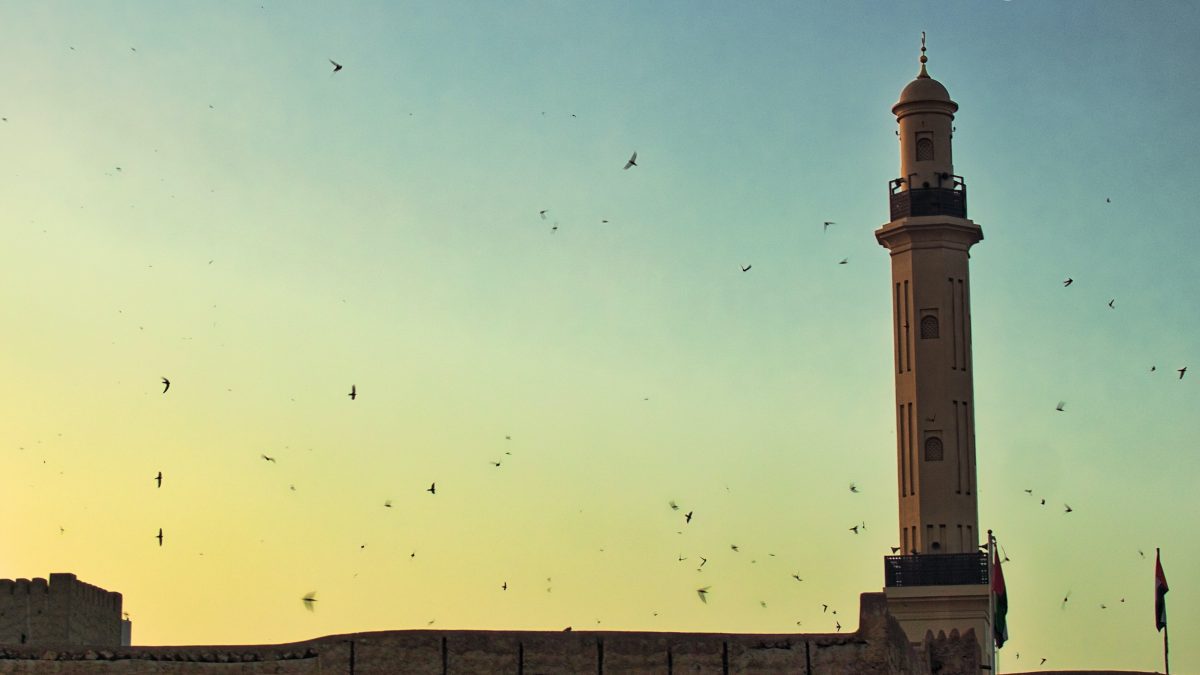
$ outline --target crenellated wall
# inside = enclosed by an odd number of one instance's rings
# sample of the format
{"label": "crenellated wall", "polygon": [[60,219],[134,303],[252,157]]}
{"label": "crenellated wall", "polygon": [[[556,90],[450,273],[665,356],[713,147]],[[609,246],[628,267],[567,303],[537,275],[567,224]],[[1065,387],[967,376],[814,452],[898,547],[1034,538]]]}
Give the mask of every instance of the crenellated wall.
{"label": "crenellated wall", "polygon": [[434,631],[426,630],[380,632],[330,636],[288,645],[207,647],[61,648],[0,647],[0,674],[45,675],[86,675],[111,672],[126,675],[170,675],[190,673],[309,675],[480,674],[497,673],[530,675],[572,673],[669,675],[673,673],[790,673],[810,675],[932,675],[930,653],[938,656],[942,673],[978,672],[978,656],[965,667],[950,662],[966,642],[958,638],[929,638],[921,651],[913,648],[897,621],[888,613],[886,599],[880,592],[861,595],[859,629],[852,633],[824,634],[717,634],[597,632]]}
{"label": "crenellated wall", "polygon": [[119,646],[121,642],[122,595],[79,581],[72,573],[53,573],[48,580],[40,578],[30,579],[0,580],[0,645],[76,645]]}

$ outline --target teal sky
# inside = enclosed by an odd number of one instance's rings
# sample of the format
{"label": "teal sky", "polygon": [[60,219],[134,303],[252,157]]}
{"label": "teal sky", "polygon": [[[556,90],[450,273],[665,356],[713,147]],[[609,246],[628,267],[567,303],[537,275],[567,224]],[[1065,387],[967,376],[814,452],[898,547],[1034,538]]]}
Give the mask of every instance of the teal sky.
{"label": "teal sky", "polygon": [[[1185,2],[969,2],[963,3],[101,3],[0,3],[6,33],[0,103],[3,340],[0,517],[8,526],[0,578],[66,572],[124,594],[138,644],[263,643],[363,630],[432,628],[819,632],[856,623],[857,594],[882,587],[882,557],[897,540],[889,258],[872,233],[887,220],[887,182],[899,172],[892,103],[917,70],[919,33],[929,33],[929,70],[959,103],[954,164],[969,186],[969,214],[986,236],[971,252],[980,527],[994,529],[1008,555],[1010,641],[1001,668],[1161,668],[1161,642],[1152,627],[1153,548],[1163,547],[1172,633],[1200,632],[1200,491],[1200,317],[1195,208],[1200,148],[1200,6]],[[1178,672],[1200,670],[1200,647],[1178,638],[1171,660]],[[305,612],[299,597],[316,590],[317,612]]]}

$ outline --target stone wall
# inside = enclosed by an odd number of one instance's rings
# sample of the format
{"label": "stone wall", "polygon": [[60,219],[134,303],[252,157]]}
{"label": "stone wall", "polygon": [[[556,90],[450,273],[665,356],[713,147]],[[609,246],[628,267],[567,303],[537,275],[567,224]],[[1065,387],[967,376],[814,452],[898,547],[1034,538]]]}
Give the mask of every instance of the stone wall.
{"label": "stone wall", "polygon": [[[34,648],[29,646],[0,648],[0,674],[45,675],[88,675],[106,673],[129,675],[171,675],[185,673],[212,673],[216,675],[302,674],[319,673],[323,675],[464,674],[501,673],[527,675],[572,673],[671,675],[675,673],[802,673],[808,675],[933,675],[928,654],[935,653],[948,660],[954,649],[937,647],[937,638],[922,652],[915,650],[894,618],[887,611],[886,598],[879,592],[861,596],[859,629],[852,633],[824,634],[721,634],[596,632],[433,631],[429,630],[376,632],[324,637],[301,643],[268,646],[88,648]],[[968,672],[942,662],[942,673]]]}
{"label": "stone wall", "polygon": [[122,595],[80,581],[72,574],[50,574],[50,580],[39,578],[31,579],[0,580],[0,644],[17,645],[84,645],[117,646],[121,645]]}

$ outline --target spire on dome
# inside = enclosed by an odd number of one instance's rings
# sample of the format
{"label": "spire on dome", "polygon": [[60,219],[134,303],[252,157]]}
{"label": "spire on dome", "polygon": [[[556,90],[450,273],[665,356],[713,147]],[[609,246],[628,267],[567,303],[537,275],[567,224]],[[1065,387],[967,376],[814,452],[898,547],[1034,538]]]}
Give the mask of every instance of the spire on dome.
{"label": "spire on dome", "polygon": [[920,78],[929,78],[926,68],[927,58],[926,53],[926,33],[922,30],[921,37],[921,47],[920,49],[921,53],[919,61],[921,62],[920,71],[917,77]]}

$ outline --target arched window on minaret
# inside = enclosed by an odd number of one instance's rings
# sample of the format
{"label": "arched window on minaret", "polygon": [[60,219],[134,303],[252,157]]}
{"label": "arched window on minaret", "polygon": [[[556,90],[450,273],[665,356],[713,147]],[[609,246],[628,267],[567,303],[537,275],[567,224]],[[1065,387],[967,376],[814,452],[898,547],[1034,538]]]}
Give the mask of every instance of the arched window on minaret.
{"label": "arched window on minaret", "polygon": [[933,339],[939,337],[939,324],[937,316],[931,313],[923,316],[920,322],[920,335],[921,339]]}
{"label": "arched window on minaret", "polygon": [[925,441],[925,461],[943,461],[944,451],[944,447],[940,438],[936,436],[930,436]]}
{"label": "arched window on minaret", "polygon": [[918,137],[916,144],[916,161],[930,161],[934,159],[934,145],[932,139],[928,137]]}

